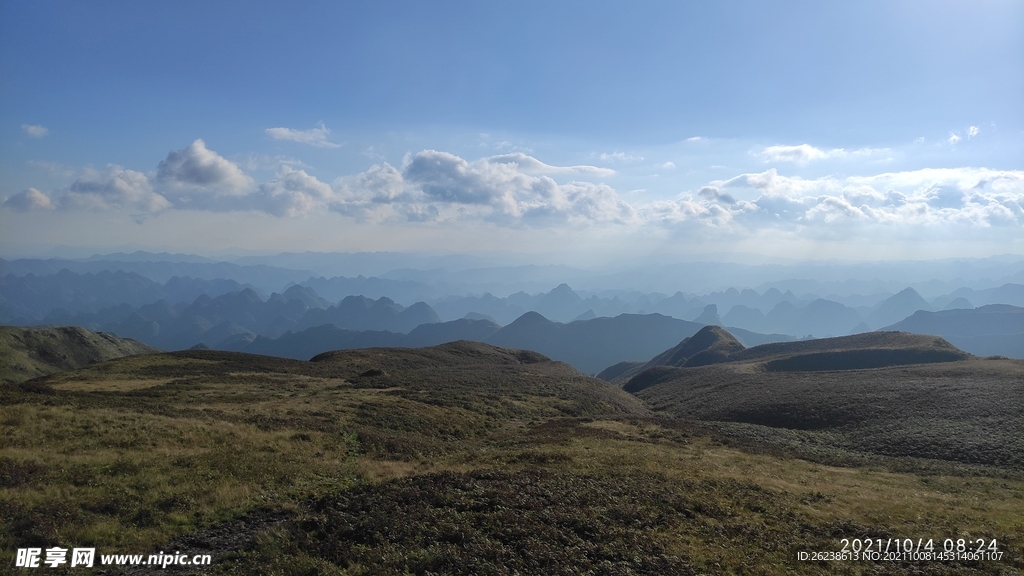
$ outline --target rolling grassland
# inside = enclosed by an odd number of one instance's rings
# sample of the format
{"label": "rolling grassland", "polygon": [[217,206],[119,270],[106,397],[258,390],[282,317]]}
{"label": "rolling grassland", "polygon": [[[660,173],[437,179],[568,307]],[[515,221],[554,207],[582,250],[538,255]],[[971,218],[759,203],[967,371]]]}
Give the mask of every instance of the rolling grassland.
{"label": "rolling grassland", "polygon": [[[14,566],[13,550],[31,546],[89,546],[125,554],[169,550],[213,554],[213,574],[957,574],[1018,573],[1024,569],[1024,475],[1019,457],[1023,362],[983,359],[838,372],[770,372],[742,363],[667,369],[671,374],[634,395],[535,353],[464,342],[420,349],[367,349],[326,353],[307,362],[227,352],[197,351],[125,357],[0,388],[0,566]],[[843,538],[901,539],[996,538],[999,560],[907,561],[798,561],[798,552],[840,551]],[[183,570],[138,567],[128,574],[189,573]]]}

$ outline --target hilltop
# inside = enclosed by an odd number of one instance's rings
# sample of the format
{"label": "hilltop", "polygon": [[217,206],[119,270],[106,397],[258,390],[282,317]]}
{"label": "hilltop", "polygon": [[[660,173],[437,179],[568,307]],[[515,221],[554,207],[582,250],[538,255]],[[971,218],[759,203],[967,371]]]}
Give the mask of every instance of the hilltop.
{"label": "hilltop", "polygon": [[0,330],[0,383],[14,383],[58,372],[83,368],[103,361],[126,356],[155,353],[160,351],[132,339],[124,339],[102,332],[94,333],[79,327],[25,328],[2,326]]}
{"label": "hilltop", "polygon": [[617,364],[610,367],[597,376],[607,381],[624,382],[647,369],[657,366],[694,366],[724,361],[732,354],[746,349],[742,343],[726,330],[716,325],[710,325],[702,328],[692,336],[685,338],[677,345],[659,354],[646,363]]}
{"label": "hilltop", "polygon": [[[701,421],[731,435],[797,450],[802,455],[831,462],[864,461],[877,457],[911,457],[1024,470],[1024,439],[1015,433],[1024,404],[1020,383],[1024,377],[1024,362],[1002,359],[981,360],[961,351],[939,337],[896,332],[877,332],[837,338],[769,344],[743,349],[722,330],[710,327],[657,357],[622,385],[625,390],[635,394],[655,410],[666,412],[678,418]],[[962,447],[965,438],[970,438],[970,450]]]}
{"label": "hilltop", "polygon": [[676,346],[661,353],[646,363],[629,367],[615,365],[603,374],[604,379],[622,384],[627,391],[636,392],[671,377],[676,373],[672,368],[689,368],[713,364],[732,363],[747,364],[746,370],[775,372],[852,370],[935,362],[949,362],[967,359],[971,356],[938,337],[896,332],[873,332],[841,337],[764,344],[746,348],[727,331],[719,327],[707,326],[691,338],[685,339]]}

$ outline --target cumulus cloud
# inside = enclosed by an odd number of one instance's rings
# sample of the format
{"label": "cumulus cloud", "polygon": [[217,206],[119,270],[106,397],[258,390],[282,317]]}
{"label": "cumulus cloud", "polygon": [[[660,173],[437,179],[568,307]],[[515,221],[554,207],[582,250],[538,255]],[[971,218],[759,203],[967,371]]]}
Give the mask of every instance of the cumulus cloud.
{"label": "cumulus cloud", "polygon": [[46,127],[42,125],[38,125],[22,124],[21,127],[24,133],[33,138],[42,138],[48,135],[49,131]]}
{"label": "cumulus cloud", "polygon": [[32,189],[13,196],[5,206],[14,209],[56,208],[62,210],[120,210],[129,213],[138,221],[172,208],[187,209],[232,210],[245,204],[254,182],[236,165],[207,148],[200,138],[184,149],[170,152],[151,175],[112,164],[101,170],[89,167],[82,170],[71,185],[48,194]]}
{"label": "cumulus cloud", "polygon": [[671,161],[667,161],[661,165],[661,168],[664,169],[668,170],[675,169],[676,165],[672,162]]}
{"label": "cumulus cloud", "polygon": [[253,180],[235,164],[206,147],[205,143],[202,139],[198,139],[184,149],[170,152],[164,161],[160,162],[157,168],[155,180],[158,185],[184,202],[195,202],[202,204],[204,198],[221,195],[229,195],[238,196],[246,194],[253,186]]}
{"label": "cumulus cloud", "polygon": [[31,187],[6,199],[2,208],[14,211],[49,210],[122,210],[139,220],[169,210],[256,211],[280,217],[298,217],[328,210],[366,222],[436,222],[487,221],[506,227],[537,227],[570,224],[612,224],[630,227],[657,226],[673,230],[724,229],[737,234],[765,229],[812,230],[835,234],[881,226],[900,231],[917,227],[950,230],[950,226],[982,228],[1024,226],[1024,171],[1000,171],[981,168],[929,169],[840,178],[833,176],[811,179],[781,174],[775,169],[717,180],[672,199],[628,203],[610,186],[584,179],[607,175],[606,170],[590,166],[554,166],[524,154],[507,154],[471,160],[435,149],[407,155],[398,167],[385,162],[327,183],[300,167],[282,163],[273,179],[257,184],[234,164],[208,149],[200,139],[186,148],[172,152],[149,175],[115,165],[81,171],[70,186],[47,193]]}
{"label": "cumulus cloud", "polygon": [[407,185],[434,202],[486,207],[486,216],[495,219],[510,220],[536,218],[548,219],[561,218],[569,220],[584,219],[607,221],[629,216],[628,205],[620,200],[610,187],[586,182],[572,182],[560,185],[547,175],[535,176],[520,169],[518,163],[508,163],[500,156],[497,161],[487,158],[472,162],[444,152],[429,150],[415,154],[404,168],[402,176]]}
{"label": "cumulus cloud", "polygon": [[16,211],[47,210],[56,209],[70,211],[81,211],[121,210],[129,213],[138,223],[150,216],[171,208],[172,204],[167,198],[155,192],[145,174],[115,165],[108,165],[103,171],[87,167],[69,187],[47,194],[35,188],[30,188],[7,199],[2,206]]}
{"label": "cumulus cloud", "polygon": [[154,214],[170,208],[172,204],[163,196],[154,192],[146,174],[114,165],[110,165],[101,171],[89,168],[73,183],[61,197],[60,202],[62,208],[71,209],[121,209],[140,214]]}
{"label": "cumulus cloud", "polygon": [[961,141],[962,138],[958,134],[954,132],[950,132],[950,134],[947,140],[947,144],[954,145]]}
{"label": "cumulus cloud", "polygon": [[887,235],[904,235],[909,231],[971,234],[977,231],[1000,227],[1005,231],[1024,226],[1024,171],[998,171],[979,168],[933,169],[888,173],[862,177],[807,179],[780,175],[775,169],[712,182],[693,193],[684,193],[674,200],[660,200],[636,207],[636,221],[645,225],[655,225],[681,233],[716,229],[740,236],[766,230],[776,230],[812,236],[846,238],[878,238]]}
{"label": "cumulus cloud", "polygon": [[694,136],[686,139],[687,142],[701,142],[706,140],[706,138],[699,136]]}
{"label": "cumulus cloud", "polygon": [[484,219],[507,225],[594,221],[624,221],[632,217],[632,209],[607,185],[576,181],[560,184],[546,174],[574,173],[604,175],[606,171],[587,166],[558,167],[545,164],[534,158],[520,154],[503,155],[470,161],[446,152],[426,150],[406,158],[400,170],[388,164],[376,165],[366,172],[335,180],[336,197],[329,205],[331,210],[371,220],[399,218],[414,221],[442,221],[466,219]]}
{"label": "cumulus cloud", "polygon": [[265,133],[274,139],[297,142],[323,148],[337,148],[342,145],[332,142],[328,138],[331,131],[322,123],[315,128],[304,130],[298,130],[290,128],[281,127],[269,128],[265,130]]}
{"label": "cumulus cloud", "polygon": [[[924,226],[968,225],[978,227],[1024,224],[1024,171],[999,171],[980,168],[928,169],[844,178],[827,177],[816,179],[783,176],[773,169],[762,173],[746,174],[713,183],[697,192],[698,199],[708,211],[713,205],[730,212],[729,219],[753,227],[788,225],[812,226],[816,223],[857,225],[866,224]],[[737,193],[756,198],[752,200],[736,200]],[[723,196],[723,190],[736,191],[727,197]],[[694,202],[693,197],[686,197],[686,202]]]}
{"label": "cumulus cloud", "polygon": [[51,209],[55,207],[50,198],[45,194],[34,188],[29,188],[21,192],[13,195],[4,202],[3,206],[16,211],[23,212],[40,209]]}
{"label": "cumulus cloud", "polygon": [[973,139],[975,137],[980,133],[980,129],[976,126],[970,126],[968,129],[968,137],[969,139]]}
{"label": "cumulus cloud", "polygon": [[334,192],[331,186],[310,175],[303,170],[294,169],[284,165],[273,180],[261,185],[255,194],[249,207],[278,216],[297,216],[307,214],[318,207],[325,205],[333,199]]}

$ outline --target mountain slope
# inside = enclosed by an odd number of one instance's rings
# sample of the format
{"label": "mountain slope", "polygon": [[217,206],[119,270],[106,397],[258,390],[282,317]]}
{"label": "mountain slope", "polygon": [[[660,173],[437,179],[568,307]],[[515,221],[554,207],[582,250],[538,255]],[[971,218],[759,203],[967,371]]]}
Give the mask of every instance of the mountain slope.
{"label": "mountain slope", "polygon": [[583,300],[567,284],[563,283],[553,289],[540,300],[535,306],[535,311],[548,318],[563,322],[569,322],[587,310]]}
{"label": "mountain slope", "polygon": [[[663,364],[627,373],[619,382],[625,380],[624,389],[633,393],[674,378],[697,366],[712,364],[726,364],[738,366],[737,370],[749,372],[804,372],[858,370],[904,365],[952,362],[969,359],[971,356],[939,337],[897,332],[873,332],[848,336],[790,342],[771,343],[744,349],[725,344],[713,352],[699,352],[680,365]],[[667,350],[661,357],[671,357],[672,350]]]}
{"label": "mountain slope", "polygon": [[612,318],[602,317],[565,324],[555,323],[534,312],[529,312],[486,339],[488,343],[505,347],[535,350],[554,359],[567,362],[586,373],[595,374],[612,364],[622,361],[642,361],[696,333],[702,325],[655,314],[642,315],[624,314]]}
{"label": "mountain slope", "polygon": [[883,301],[870,313],[866,319],[867,324],[875,329],[890,325],[920,310],[931,310],[931,306],[922,298],[918,292],[911,288],[907,288]]}
{"label": "mountain slope", "polygon": [[482,342],[502,328],[501,326],[490,320],[464,318],[450,322],[428,323],[421,324],[408,333],[407,345],[414,347],[431,346],[461,340],[477,341]]}
{"label": "mountain slope", "polygon": [[971,309],[952,309],[935,312],[919,311],[901,321],[884,328],[888,330],[898,330],[920,334],[931,334],[941,336],[955,345],[967,351],[980,356],[1001,355],[1024,360],[1024,308],[1009,305],[993,304]]}
{"label": "mountain slope", "polygon": [[1021,412],[1024,408],[1024,361],[969,358],[961,361],[897,366],[840,372],[802,371],[782,373],[749,369],[751,364],[737,362],[685,369],[656,368],[636,377],[654,376],[645,388],[634,392],[656,410],[664,410],[678,417],[716,423],[717,427],[737,436],[785,446],[811,458],[822,455],[854,462],[869,455],[932,459],[1024,469],[1024,437],[1019,433]]}
{"label": "mountain slope", "polygon": [[79,327],[37,328],[4,327],[0,327],[0,383],[14,383],[49,374],[86,367],[107,360],[131,355],[155,353],[160,351],[133,340],[122,339],[107,333],[94,333]]}
{"label": "mountain slope", "polygon": [[[601,374],[606,378],[618,371],[618,373],[609,380],[615,382],[624,382],[646,370],[658,366],[680,367],[687,366],[696,366],[727,361],[729,355],[744,350],[744,346],[726,330],[718,326],[710,325],[702,328],[692,336],[684,339],[677,345],[659,354],[646,363],[635,365],[627,368],[621,364],[614,365],[619,368],[607,370]],[[625,389],[630,392],[635,391],[631,388]]]}

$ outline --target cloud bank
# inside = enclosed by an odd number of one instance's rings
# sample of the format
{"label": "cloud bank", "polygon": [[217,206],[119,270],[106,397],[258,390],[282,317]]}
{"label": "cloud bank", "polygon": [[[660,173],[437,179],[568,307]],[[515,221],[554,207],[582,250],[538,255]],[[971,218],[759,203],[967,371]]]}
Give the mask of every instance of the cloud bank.
{"label": "cloud bank", "polygon": [[[8,210],[23,212],[51,210],[73,211],[122,210],[140,221],[169,210],[248,211],[289,219],[327,211],[367,223],[437,222],[488,222],[501,227],[616,226],[634,230],[646,227],[681,232],[716,230],[743,235],[763,230],[818,231],[823,234],[870,234],[881,227],[896,233],[926,229],[1010,229],[1024,225],[1024,172],[971,168],[925,169],[865,176],[805,178],[780,174],[775,168],[714,181],[671,199],[631,204],[605,183],[590,180],[614,175],[612,170],[593,166],[554,166],[522,153],[497,155],[470,161],[445,151],[427,150],[407,155],[399,167],[381,162],[360,173],[342,176],[328,183],[295,166],[282,164],[272,179],[258,184],[242,168],[196,141],[181,150],[172,151],[148,174],[115,165],[82,171],[69,187],[47,193],[33,187],[11,196],[2,205]],[[801,158],[819,158],[818,149],[803,144],[771,151],[799,162]]]}
{"label": "cloud bank", "polygon": [[388,164],[376,165],[364,173],[335,180],[337,196],[328,206],[331,210],[369,220],[401,218],[418,221],[428,220],[445,221],[465,219],[483,219],[507,225],[584,221],[603,222],[626,222],[633,217],[632,209],[607,185],[576,181],[560,185],[546,173],[574,173],[602,176],[612,172],[591,166],[554,167],[522,154],[502,155],[471,162],[446,152],[426,150],[407,158],[400,170]]}
{"label": "cloud bank", "polygon": [[[956,168],[952,169],[929,169],[842,178],[829,177],[808,179],[780,175],[775,169],[713,182],[698,192],[696,199],[688,196],[668,205],[661,203],[656,216],[669,221],[703,219],[714,225],[749,229],[768,228],[817,228],[834,232],[873,225],[893,227],[946,227],[960,224],[974,229],[1024,225],[1024,171],[1000,171],[981,168]],[[745,196],[751,200],[737,200]]]}

